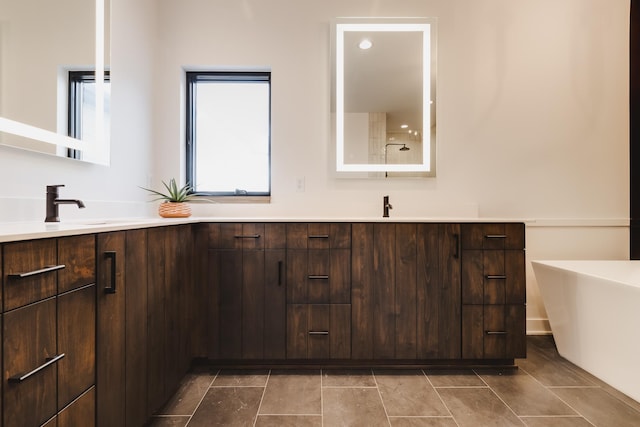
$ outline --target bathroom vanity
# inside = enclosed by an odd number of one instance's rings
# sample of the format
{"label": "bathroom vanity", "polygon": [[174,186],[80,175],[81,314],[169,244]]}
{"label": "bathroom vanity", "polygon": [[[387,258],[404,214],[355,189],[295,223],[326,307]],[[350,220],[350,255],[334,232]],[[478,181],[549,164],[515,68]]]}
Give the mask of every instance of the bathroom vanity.
{"label": "bathroom vanity", "polygon": [[194,360],[222,366],[444,366],[513,365],[514,358],[525,357],[525,299],[524,224],[503,222],[335,221],[192,219],[181,220],[145,220],[46,226],[23,233],[14,230],[1,236],[2,307],[3,425],[65,425],[140,426],[167,401]]}

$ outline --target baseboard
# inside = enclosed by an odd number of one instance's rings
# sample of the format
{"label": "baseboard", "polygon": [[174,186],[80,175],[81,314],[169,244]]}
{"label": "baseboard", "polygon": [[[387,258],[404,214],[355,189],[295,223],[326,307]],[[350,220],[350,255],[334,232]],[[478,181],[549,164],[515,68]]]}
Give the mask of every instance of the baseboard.
{"label": "baseboard", "polygon": [[552,333],[548,319],[544,318],[528,318],[526,322],[527,325],[526,330],[528,335],[549,335]]}

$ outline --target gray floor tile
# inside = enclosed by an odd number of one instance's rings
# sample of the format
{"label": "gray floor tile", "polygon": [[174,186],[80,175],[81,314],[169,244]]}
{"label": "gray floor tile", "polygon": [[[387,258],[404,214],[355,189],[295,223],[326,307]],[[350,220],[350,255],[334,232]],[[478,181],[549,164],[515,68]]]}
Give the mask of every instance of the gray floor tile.
{"label": "gray floor tile", "polygon": [[259,415],[255,425],[257,427],[322,427],[322,416],[316,415],[312,416],[300,415]]}
{"label": "gray floor tile", "polygon": [[588,421],[581,417],[521,417],[521,420],[525,423],[527,427],[593,427],[593,424],[589,423]]}
{"label": "gray floor tile", "polygon": [[491,388],[518,416],[553,415],[577,415],[576,412],[569,407],[552,392],[543,386],[530,375],[521,371],[513,371],[485,370],[478,372],[481,377]]}
{"label": "gray floor tile", "polygon": [[577,367],[559,356],[555,351],[556,350],[544,352],[534,347],[527,350],[527,359],[518,359],[517,363],[519,367],[523,369],[534,377],[545,386],[592,386],[596,384],[586,375],[583,374]]}
{"label": "gray floor tile", "polygon": [[474,387],[472,386],[486,387],[486,385],[472,369],[450,369],[446,370],[432,369],[430,370],[426,369],[424,371],[434,387]]}
{"label": "gray floor tile", "polygon": [[524,426],[523,422],[488,388],[440,388],[438,392],[460,427],[483,427],[488,426],[497,427]]}
{"label": "gray floor tile", "polygon": [[597,386],[593,388],[553,388],[552,391],[589,421],[599,427],[636,427],[640,426],[640,413]]}
{"label": "gray floor tile", "polygon": [[189,427],[217,426],[235,427],[233,426],[249,426],[253,425],[263,393],[264,387],[221,387],[215,388],[210,388],[202,402],[189,422]]}
{"label": "gray floor tile", "polygon": [[323,388],[323,418],[325,427],[340,426],[353,426],[372,427],[383,426],[388,427],[389,423],[386,415],[377,389],[373,388]]}
{"label": "gray floor tile", "polygon": [[457,425],[452,417],[389,417],[390,422],[392,427],[457,427]]}
{"label": "gray floor tile", "polygon": [[271,414],[284,415],[288,414],[317,415],[321,415],[321,378],[319,370],[300,371],[274,370],[269,377],[264,396],[260,409],[260,414]]}
{"label": "gray floor tile", "polygon": [[149,427],[182,427],[186,426],[190,418],[186,416],[160,416],[152,418],[150,424],[149,422]]}
{"label": "gray floor tile", "polygon": [[375,370],[374,373],[386,411],[389,416],[446,416],[450,415],[440,398],[421,370]]}
{"label": "gray floor tile", "polygon": [[322,371],[322,387],[376,387],[376,383],[371,370],[369,369],[326,369]]}
{"label": "gray floor tile", "polygon": [[178,391],[164,407],[159,413],[163,415],[192,415],[209,388],[215,376],[215,375],[206,373],[200,374],[192,374],[187,375],[182,381]]}
{"label": "gray floor tile", "polygon": [[221,370],[213,382],[212,387],[224,387],[228,386],[237,387],[242,386],[265,387],[269,373],[269,370],[255,370],[248,369],[244,370]]}

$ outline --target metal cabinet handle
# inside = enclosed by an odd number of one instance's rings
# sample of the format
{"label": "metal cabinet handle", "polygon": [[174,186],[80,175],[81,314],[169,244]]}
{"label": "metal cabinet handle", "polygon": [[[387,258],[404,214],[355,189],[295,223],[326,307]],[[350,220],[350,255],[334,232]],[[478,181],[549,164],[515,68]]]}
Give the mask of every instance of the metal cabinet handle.
{"label": "metal cabinet handle", "polygon": [[55,265],[53,266],[45,266],[44,268],[36,270],[23,273],[8,274],[8,278],[14,278],[18,279],[25,278],[37,275],[46,273],[60,270],[65,268],[65,265]]}
{"label": "metal cabinet handle", "polygon": [[329,276],[327,275],[310,275],[309,274],[308,279],[317,280],[323,280],[329,279]]}
{"label": "metal cabinet handle", "polygon": [[503,280],[507,278],[506,275],[485,275],[486,279],[491,280]]}
{"label": "metal cabinet handle", "polygon": [[505,331],[486,331],[484,332],[488,335],[507,335],[507,332]]}
{"label": "metal cabinet handle", "polygon": [[327,331],[309,331],[308,334],[311,335],[329,335],[329,332]]}
{"label": "metal cabinet handle", "polygon": [[325,234],[323,235],[309,235],[308,238],[311,239],[328,239],[329,237],[329,235]]}
{"label": "metal cabinet handle", "polygon": [[41,365],[33,370],[27,373],[20,375],[16,375],[8,378],[8,383],[20,383],[44,369],[56,363],[61,359],[65,357],[64,353],[56,356],[52,358],[47,358],[45,363]]}
{"label": "metal cabinet handle", "polygon": [[494,234],[496,235],[490,234],[492,235],[485,235],[485,238],[490,239],[506,239],[507,237],[507,235],[501,234]]}
{"label": "metal cabinet handle", "polygon": [[109,287],[104,287],[104,292],[107,294],[116,294],[116,287],[117,279],[116,281],[117,269],[117,253],[114,251],[104,251],[105,258],[112,260],[111,261],[111,282]]}
{"label": "metal cabinet handle", "polygon": [[460,254],[460,237],[457,233],[453,235],[454,239],[454,258],[459,258]]}
{"label": "metal cabinet handle", "polygon": [[278,286],[282,286],[283,270],[283,261],[279,260],[281,261],[278,261]]}
{"label": "metal cabinet handle", "polygon": [[235,235],[234,238],[243,239],[257,239],[261,237],[260,234],[255,234],[253,235]]}

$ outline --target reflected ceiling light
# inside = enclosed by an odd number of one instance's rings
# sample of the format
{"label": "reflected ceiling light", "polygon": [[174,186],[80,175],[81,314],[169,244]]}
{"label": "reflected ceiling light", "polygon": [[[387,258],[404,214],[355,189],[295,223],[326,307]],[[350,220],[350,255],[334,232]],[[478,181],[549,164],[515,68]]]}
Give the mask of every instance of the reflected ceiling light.
{"label": "reflected ceiling light", "polygon": [[369,39],[363,39],[359,44],[359,48],[363,50],[366,50],[371,48],[373,44],[372,43]]}
{"label": "reflected ceiling light", "polygon": [[403,130],[404,129],[408,128],[408,125],[407,124],[403,124],[400,126]]}

